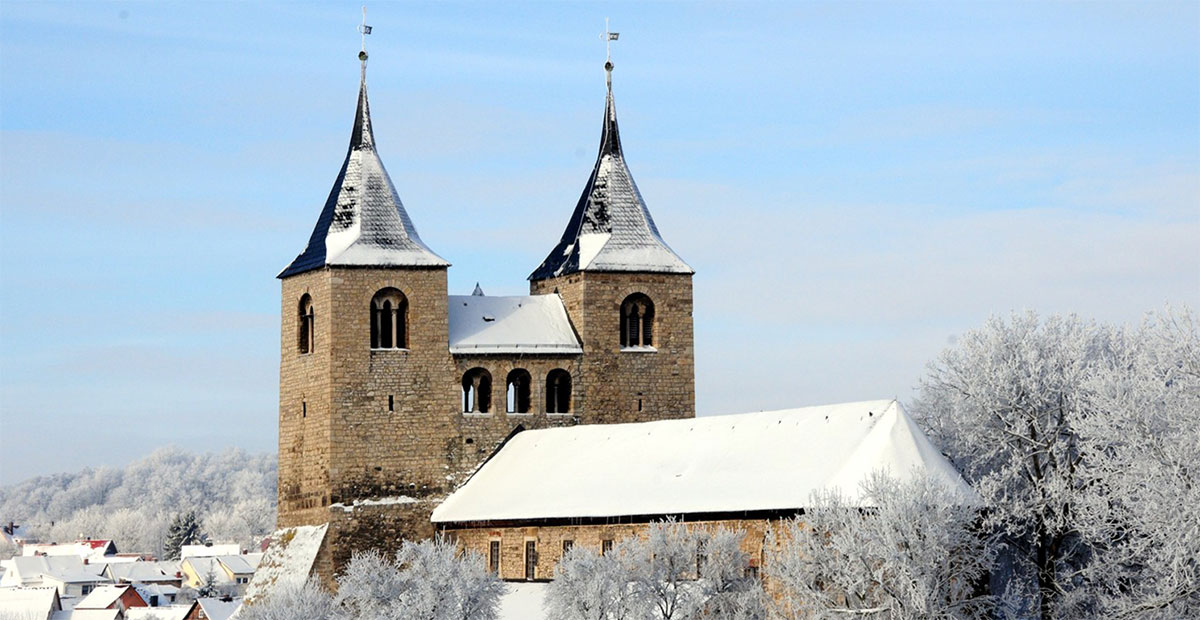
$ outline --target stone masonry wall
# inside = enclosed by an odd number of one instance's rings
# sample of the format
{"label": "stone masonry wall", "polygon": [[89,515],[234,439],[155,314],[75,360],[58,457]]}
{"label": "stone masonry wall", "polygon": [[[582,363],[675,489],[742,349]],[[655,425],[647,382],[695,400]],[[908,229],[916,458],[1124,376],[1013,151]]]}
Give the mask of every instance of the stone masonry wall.
{"label": "stone masonry wall", "polygon": [[[562,277],[531,282],[531,294],[548,294],[557,291],[561,296],[574,326],[583,341],[584,354],[579,382],[581,390],[576,409],[583,424],[635,422],[695,417],[693,308],[691,275],[680,274],[579,272]],[[653,350],[622,350],[620,343],[620,305],[632,293],[644,293],[654,304]]]}
{"label": "stone masonry wall", "polygon": [[[461,413],[461,423],[464,461],[462,470],[469,472],[490,455],[519,424],[528,430],[571,425],[576,424],[574,414],[546,414],[546,377],[551,370],[560,369],[568,371],[572,377],[572,411],[579,393],[580,357],[576,355],[456,355],[455,360],[457,378],[452,387],[460,401],[459,411],[462,398],[461,379],[466,372],[475,368],[485,368],[492,376],[491,409],[489,413]],[[530,412],[525,414],[507,412],[507,376],[513,369],[524,369],[531,374],[530,400],[531,404]]]}
{"label": "stone masonry wall", "polygon": [[[526,579],[525,547],[527,541],[535,541],[537,550],[535,572],[535,580],[551,580],[555,569],[563,555],[563,541],[570,540],[575,545],[600,551],[604,540],[620,541],[634,536],[645,538],[649,528],[648,523],[601,525],[565,525],[522,527],[510,527],[446,528],[443,533],[455,540],[461,549],[477,551],[487,566],[491,541],[500,540],[500,561],[499,576],[504,580],[518,581]],[[765,519],[748,519],[686,522],[689,529],[702,528],[710,531],[722,527],[746,532],[741,547],[749,557],[751,566],[761,566],[764,556],[764,547],[770,522]]]}
{"label": "stone masonry wall", "polygon": [[[312,271],[282,280],[280,393],[279,410],[278,524],[279,528],[324,523],[329,491],[330,423],[330,294],[329,279],[324,271]],[[314,312],[314,349],[308,354],[299,354],[299,302],[304,293],[312,297]]]}

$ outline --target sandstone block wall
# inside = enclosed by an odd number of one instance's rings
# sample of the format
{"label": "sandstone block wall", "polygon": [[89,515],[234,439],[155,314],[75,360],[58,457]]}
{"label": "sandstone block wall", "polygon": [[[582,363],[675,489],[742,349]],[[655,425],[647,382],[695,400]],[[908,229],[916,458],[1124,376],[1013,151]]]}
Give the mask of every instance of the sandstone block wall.
{"label": "sandstone block wall", "polygon": [[[461,448],[457,399],[447,386],[455,383],[454,365],[447,349],[448,323],[445,269],[350,269],[326,268],[287,278],[283,283],[281,345],[279,527],[326,522],[328,504],[399,495],[417,498],[445,496],[460,468]],[[389,286],[401,290],[408,299],[408,349],[371,350],[370,342],[370,303],[376,292]],[[315,341],[312,353],[298,353],[298,303],[305,292],[314,297]]]}
{"label": "sandstone block wall", "polygon": [[[649,528],[648,522],[599,525],[561,525],[518,527],[445,528],[443,533],[455,540],[461,549],[475,551],[481,554],[486,567],[491,541],[499,541],[501,550],[499,576],[504,580],[520,581],[526,579],[525,549],[527,541],[535,541],[537,550],[535,580],[548,580],[553,578],[555,569],[563,555],[563,542],[569,540],[575,545],[601,551],[603,540],[619,541],[633,537],[645,538]],[[711,531],[722,527],[746,533],[740,548],[749,556],[751,566],[761,566],[769,523],[766,519],[687,521],[686,526],[692,530],[697,528]]]}
{"label": "sandstone block wall", "polygon": [[[561,277],[531,282],[531,294],[549,294],[556,291],[561,295],[573,324],[583,343],[584,353],[579,381],[581,388],[577,405],[583,424],[635,422],[695,417],[693,305],[691,276],[686,274],[615,273],[580,272]],[[653,351],[623,350],[620,345],[620,309],[623,301],[634,292],[647,295],[654,304]]]}

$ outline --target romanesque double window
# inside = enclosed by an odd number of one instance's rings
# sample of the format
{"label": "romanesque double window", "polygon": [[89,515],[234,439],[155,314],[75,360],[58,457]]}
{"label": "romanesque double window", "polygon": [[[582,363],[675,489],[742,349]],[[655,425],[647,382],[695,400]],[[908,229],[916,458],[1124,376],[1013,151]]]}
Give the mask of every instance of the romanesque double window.
{"label": "romanesque double window", "polygon": [[462,382],[462,404],[464,413],[490,413],[492,379],[490,374],[485,368],[473,368],[463,375]]}
{"label": "romanesque double window", "polygon": [[571,404],[571,374],[564,369],[554,369],[548,373],[546,381],[546,413],[569,413]]}
{"label": "romanesque double window", "polygon": [[312,300],[310,295],[304,294],[301,298],[298,307],[298,346],[300,354],[306,354],[311,353],[314,349],[314,338],[315,318]]}
{"label": "romanesque double window", "polygon": [[525,369],[515,369],[508,374],[506,382],[507,387],[506,392],[507,412],[523,414],[531,412],[531,374]]}
{"label": "romanesque double window", "polygon": [[407,300],[401,291],[394,288],[385,288],[376,293],[371,302],[370,336],[372,349],[398,349],[407,348],[407,331],[406,326],[408,305]]}
{"label": "romanesque double window", "polygon": [[629,296],[623,301],[620,311],[620,344],[622,348],[639,347],[648,347],[653,346],[654,305],[648,296],[640,293],[636,293]]}

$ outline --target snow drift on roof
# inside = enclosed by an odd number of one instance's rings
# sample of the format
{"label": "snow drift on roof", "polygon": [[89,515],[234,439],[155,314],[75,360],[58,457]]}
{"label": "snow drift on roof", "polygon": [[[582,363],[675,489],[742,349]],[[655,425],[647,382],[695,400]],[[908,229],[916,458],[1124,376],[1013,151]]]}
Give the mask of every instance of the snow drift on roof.
{"label": "snow drift on roof", "polygon": [[270,544],[262,558],[247,588],[244,600],[251,602],[260,596],[267,595],[280,584],[291,583],[299,585],[307,580],[328,528],[328,523],[317,526],[302,526],[278,530],[272,535]]}
{"label": "snow drift on roof", "polygon": [[582,349],[572,327],[561,299],[557,294],[528,296],[449,296],[449,337],[451,353],[458,354],[513,353],[579,354]]}
{"label": "snow drift on roof", "polygon": [[878,469],[904,479],[923,472],[974,505],[979,499],[896,401],[881,400],[788,410],[620,425],[589,425],[519,432],[460,489],[451,495],[432,513],[434,523],[504,520],[686,514],[762,510],[793,510],[805,507],[816,490],[839,490],[851,501],[861,501],[859,482]]}

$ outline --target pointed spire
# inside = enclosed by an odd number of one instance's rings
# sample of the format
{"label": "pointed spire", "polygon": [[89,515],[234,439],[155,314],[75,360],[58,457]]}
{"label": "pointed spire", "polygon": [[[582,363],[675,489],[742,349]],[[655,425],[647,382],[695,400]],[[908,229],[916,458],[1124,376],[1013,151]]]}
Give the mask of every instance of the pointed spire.
{"label": "pointed spire", "polygon": [[485,295],[481,287],[479,282],[477,282],[473,291],[471,295],[474,296],[485,296]]}
{"label": "pointed spire", "polygon": [[[605,64],[607,91],[605,113],[599,151],[593,170],[560,241],[538,268],[529,276],[529,280],[539,280],[581,271],[676,273],[695,273],[663,240],[625,162],[621,144],[612,86],[613,64],[609,58]],[[608,40],[615,40],[615,33],[606,33]]]}
{"label": "pointed spire", "polygon": [[448,262],[437,255],[422,242],[397,193],[376,151],[367,93],[365,37],[371,30],[363,22],[364,48],[359,54],[361,65],[360,87],[354,123],[346,158],[324,206],[306,248],[278,277],[282,278],[327,266],[449,266]]}

